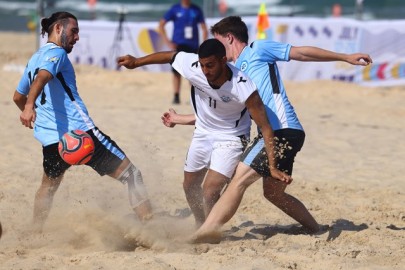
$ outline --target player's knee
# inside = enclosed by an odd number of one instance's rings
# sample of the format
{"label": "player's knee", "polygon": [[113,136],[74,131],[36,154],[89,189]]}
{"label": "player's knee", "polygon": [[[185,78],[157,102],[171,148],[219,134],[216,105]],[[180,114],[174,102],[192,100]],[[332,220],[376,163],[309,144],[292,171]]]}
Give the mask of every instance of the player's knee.
{"label": "player's knee", "polygon": [[203,189],[203,195],[205,199],[209,199],[219,197],[220,194],[222,190],[225,185],[225,183],[221,184],[217,183],[214,184],[213,183],[209,184],[204,184]]}
{"label": "player's knee", "polygon": [[196,189],[197,188],[201,188],[200,184],[195,181],[190,181],[184,180],[183,183],[183,187],[184,191],[191,191]]}

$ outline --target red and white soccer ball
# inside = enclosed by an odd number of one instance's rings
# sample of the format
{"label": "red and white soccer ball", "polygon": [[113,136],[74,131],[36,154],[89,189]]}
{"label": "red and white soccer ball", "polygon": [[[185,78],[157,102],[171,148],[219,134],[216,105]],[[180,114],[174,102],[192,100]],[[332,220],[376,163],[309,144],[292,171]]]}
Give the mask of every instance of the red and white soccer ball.
{"label": "red and white soccer ball", "polygon": [[73,130],[64,134],[60,140],[59,139],[58,150],[60,155],[65,162],[71,165],[79,165],[87,163],[91,158],[94,152],[94,147],[95,149],[94,143],[92,138],[89,134],[84,131],[80,130]]}

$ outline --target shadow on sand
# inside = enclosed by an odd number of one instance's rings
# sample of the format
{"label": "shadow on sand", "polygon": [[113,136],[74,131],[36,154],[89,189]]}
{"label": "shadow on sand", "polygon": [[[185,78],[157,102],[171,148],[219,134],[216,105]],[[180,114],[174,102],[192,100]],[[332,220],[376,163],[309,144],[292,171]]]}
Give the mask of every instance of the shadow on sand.
{"label": "shadow on sand", "polygon": [[321,227],[320,231],[314,234],[309,232],[303,227],[299,225],[292,225],[284,226],[280,225],[274,226],[270,226],[263,224],[255,224],[251,221],[247,221],[236,227],[233,227],[229,230],[224,232],[224,239],[231,241],[243,240],[252,239],[256,239],[265,240],[274,236],[278,234],[299,235],[316,235],[314,236],[322,235],[328,233],[327,241],[332,241],[339,237],[342,231],[353,231],[358,232],[364,230],[369,227],[364,223],[357,225],[351,221],[343,219],[338,219],[330,225],[320,225]]}

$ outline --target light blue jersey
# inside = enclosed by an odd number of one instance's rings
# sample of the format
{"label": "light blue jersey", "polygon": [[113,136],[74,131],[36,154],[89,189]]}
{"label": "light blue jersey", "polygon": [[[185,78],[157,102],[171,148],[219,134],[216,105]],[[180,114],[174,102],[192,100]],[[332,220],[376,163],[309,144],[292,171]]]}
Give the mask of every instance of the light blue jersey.
{"label": "light blue jersey", "polygon": [[34,54],[29,61],[26,67],[23,75],[18,85],[17,90],[21,95],[28,95],[32,83],[39,70],[46,70],[53,75],[53,79],[47,83],[35,102],[36,118],[34,128],[34,136],[45,146],[58,142],[62,135],[68,131],[76,129],[80,129],[86,131],[94,128],[94,124],[88,113],[87,109],[84,104],[77,91],[75,73],[72,65],[64,49],[52,43],[47,43]]}
{"label": "light blue jersey", "polygon": [[235,66],[247,74],[257,86],[258,90],[266,109],[267,115],[273,130],[289,128],[303,130],[293,107],[289,101],[276,64],[277,61],[289,61],[289,53],[291,48],[291,44],[285,44],[276,42],[269,40],[257,40],[250,45],[245,47],[236,61]]}

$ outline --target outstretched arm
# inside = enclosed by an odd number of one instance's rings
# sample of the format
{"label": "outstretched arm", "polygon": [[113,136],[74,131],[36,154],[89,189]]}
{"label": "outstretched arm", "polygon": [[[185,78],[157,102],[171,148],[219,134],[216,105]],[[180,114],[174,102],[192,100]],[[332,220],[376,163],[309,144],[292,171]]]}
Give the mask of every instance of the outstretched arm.
{"label": "outstretched arm", "polygon": [[169,112],[165,112],[161,118],[163,124],[168,127],[172,128],[173,127],[177,124],[184,125],[194,125],[195,123],[195,115],[193,114],[177,114],[175,110],[171,108],[170,107]]}
{"label": "outstretched arm", "polygon": [[175,51],[167,51],[165,52],[159,52],[151,54],[141,57],[137,58],[133,56],[129,55],[122,56],[118,57],[117,62],[117,63],[119,67],[123,66],[129,69],[133,69],[139,67],[152,64],[164,64],[169,63],[171,62],[173,57],[176,53]]}
{"label": "outstretched arm", "polygon": [[271,126],[269,123],[263,103],[257,91],[256,91],[246,100],[246,105],[252,118],[262,133],[269,162],[269,167],[272,177],[279,180],[287,183],[291,183],[292,177],[281,171],[277,169],[276,165],[275,146],[273,131]]}
{"label": "outstretched arm", "polygon": [[322,49],[317,47],[308,46],[296,47],[292,46],[290,52],[290,59],[300,61],[315,61],[319,62],[334,61],[343,61],[349,63],[353,65],[360,65],[364,66],[368,65],[372,63],[372,59],[368,54],[360,53],[349,54],[339,53]]}

